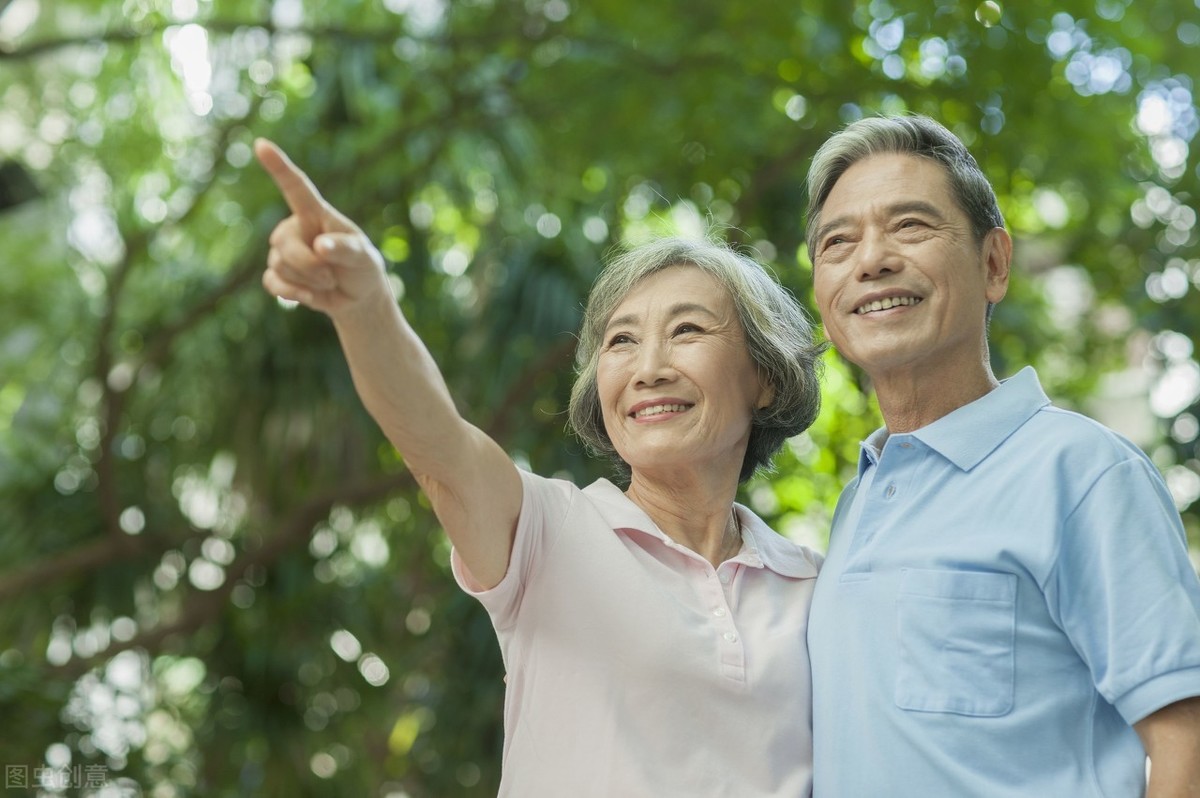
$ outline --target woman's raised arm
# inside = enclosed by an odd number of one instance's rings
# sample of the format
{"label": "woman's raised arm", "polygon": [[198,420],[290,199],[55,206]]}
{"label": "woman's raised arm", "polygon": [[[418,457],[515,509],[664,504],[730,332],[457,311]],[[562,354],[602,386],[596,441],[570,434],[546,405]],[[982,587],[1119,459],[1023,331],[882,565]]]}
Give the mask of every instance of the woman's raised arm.
{"label": "woman's raised arm", "polygon": [[523,490],[514,464],[498,444],[459,414],[432,356],[402,314],[387,283],[382,255],[357,225],[326,202],[306,175],[275,144],[259,138],[254,145],[257,158],[279,188],[292,213],[273,230],[263,285],[269,293],[327,314],[333,321],[358,393],[370,413],[399,452],[426,494],[464,564],[483,587],[493,587],[506,573]]}

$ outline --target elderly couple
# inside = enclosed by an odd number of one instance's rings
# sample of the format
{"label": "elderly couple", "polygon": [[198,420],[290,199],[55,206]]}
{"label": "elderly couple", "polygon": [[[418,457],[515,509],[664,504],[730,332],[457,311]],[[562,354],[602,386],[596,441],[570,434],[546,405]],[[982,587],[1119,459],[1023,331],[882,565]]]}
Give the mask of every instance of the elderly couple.
{"label": "elderly couple", "polygon": [[362,400],[411,468],[452,542],[454,577],[490,612],[508,673],[501,795],[519,798],[766,796],[841,798],[977,796],[1200,796],[1200,589],[1177,511],[1153,464],[1129,442],[1089,419],[1052,406],[1030,367],[1001,382],[990,369],[986,331],[991,309],[1007,292],[1012,246],[992,188],[963,144],[939,123],[916,115],[862,119],[837,132],[816,152],[808,178],[807,238],[817,303],[828,339],[871,379],[886,425],[862,443],[857,472],[836,508],[827,559],[780,536],[735,499],[736,488],[817,415],[820,343],[797,303],[758,264],[722,245],[669,239],[627,249],[605,268],[591,292],[579,340],[570,424],[592,448],[616,461],[622,487],[603,479],[585,487],[520,471],[497,443],[459,415],[434,362],[391,298],[380,254],[355,224],[326,203],[305,176],[270,142],[258,141],[256,152],[293,212],[273,233],[264,284],[269,292],[326,313],[334,322]]}

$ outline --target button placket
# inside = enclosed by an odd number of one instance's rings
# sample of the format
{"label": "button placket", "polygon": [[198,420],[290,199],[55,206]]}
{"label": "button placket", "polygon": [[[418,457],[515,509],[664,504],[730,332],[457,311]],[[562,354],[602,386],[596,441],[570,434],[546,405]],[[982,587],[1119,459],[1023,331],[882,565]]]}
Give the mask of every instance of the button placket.
{"label": "button placket", "polygon": [[860,502],[854,522],[855,531],[847,554],[847,563],[842,579],[858,579],[871,571],[871,553],[878,531],[886,525],[885,518],[901,510],[910,497],[908,491],[928,451],[919,440],[905,434],[892,436],[871,469],[864,473],[855,501]]}
{"label": "button placket", "polygon": [[713,592],[710,608],[714,632],[718,635],[717,641],[720,671],[722,676],[739,681],[745,681],[745,650],[734,621],[732,609],[732,593],[737,572],[740,567],[737,563],[724,563],[717,574],[720,588]]}
{"label": "button placket", "polygon": [[[907,476],[911,474],[912,457],[917,453],[916,448],[911,440],[903,439],[895,442],[881,457],[879,466],[881,474],[886,474],[886,480],[882,482],[882,488],[881,493],[884,500],[892,500],[901,492],[898,482],[907,480]],[[903,458],[898,463],[897,458]]]}

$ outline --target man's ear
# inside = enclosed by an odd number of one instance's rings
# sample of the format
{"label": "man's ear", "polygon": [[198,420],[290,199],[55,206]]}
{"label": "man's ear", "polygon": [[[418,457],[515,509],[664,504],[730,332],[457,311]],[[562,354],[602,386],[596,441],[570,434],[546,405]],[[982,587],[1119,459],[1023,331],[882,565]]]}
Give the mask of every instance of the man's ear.
{"label": "man's ear", "polygon": [[1011,236],[1003,227],[995,227],[987,233],[984,240],[982,250],[983,263],[986,270],[986,295],[988,302],[994,304],[1002,300],[1007,291],[1013,246]]}

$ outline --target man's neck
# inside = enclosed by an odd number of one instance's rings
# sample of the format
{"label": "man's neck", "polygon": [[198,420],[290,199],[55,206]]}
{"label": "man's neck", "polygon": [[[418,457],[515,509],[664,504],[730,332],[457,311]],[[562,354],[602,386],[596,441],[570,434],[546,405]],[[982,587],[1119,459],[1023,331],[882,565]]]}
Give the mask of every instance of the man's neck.
{"label": "man's neck", "polygon": [[917,430],[982,397],[1000,385],[988,365],[981,363],[978,369],[972,368],[965,373],[961,370],[956,374],[937,375],[917,374],[909,372],[884,375],[874,381],[874,387],[888,433],[902,433]]}

